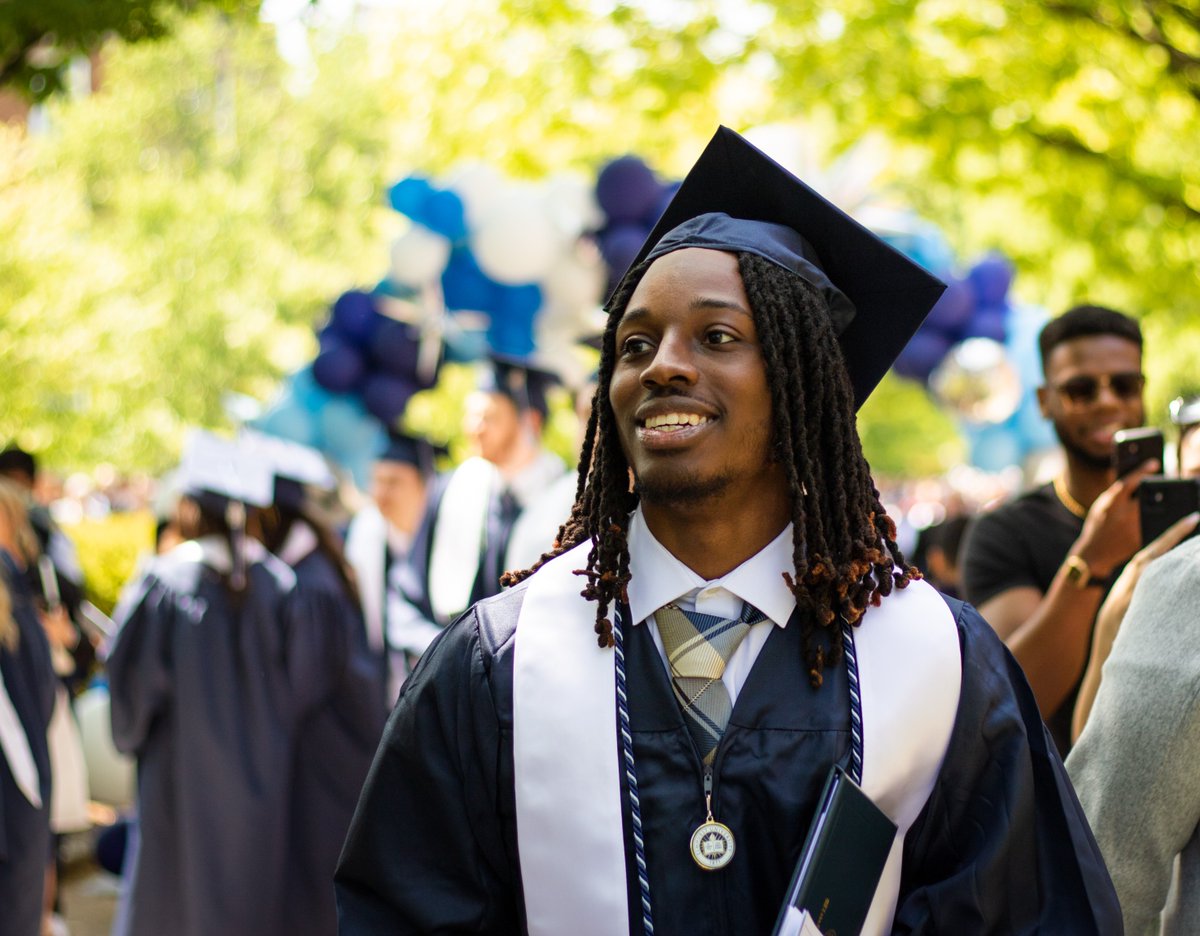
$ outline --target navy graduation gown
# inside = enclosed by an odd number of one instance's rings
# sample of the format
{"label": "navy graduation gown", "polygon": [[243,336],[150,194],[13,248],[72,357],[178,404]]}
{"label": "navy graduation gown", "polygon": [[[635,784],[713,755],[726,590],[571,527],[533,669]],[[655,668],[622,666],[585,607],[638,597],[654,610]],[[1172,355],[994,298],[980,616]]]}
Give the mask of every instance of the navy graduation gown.
{"label": "navy graduation gown", "polygon": [[385,712],[379,701],[385,692],[384,675],[367,643],[361,612],[327,556],[315,550],[294,565],[298,584],[293,599],[297,613],[328,632],[329,642],[341,651],[341,667],[314,665],[313,671],[328,675],[327,686],[315,695],[309,715],[298,725],[292,790],[290,867],[287,878],[287,931],[295,936],[334,934],[337,927],[332,876],[364,781],[383,730]]}
{"label": "navy graduation gown", "polygon": [[20,639],[14,652],[0,644],[0,669],[3,673],[4,684],[28,740],[38,775],[42,806],[35,809],[17,785],[6,759],[0,754],[0,931],[7,936],[37,936],[41,931],[44,879],[51,852],[49,809],[52,782],[46,734],[53,710],[57,680],[52,667],[48,642],[36,614],[28,587],[10,556],[0,548],[0,575],[11,596],[13,616]]}
{"label": "navy graduation gown", "polygon": [[[515,626],[525,589],[520,587],[474,607],[431,647],[408,683],[391,718],[348,837],[337,878],[341,932],[349,936],[401,933],[524,932],[523,897],[518,863],[512,745],[512,670]],[[688,853],[688,837],[704,817],[701,767],[648,629],[637,625],[626,636],[630,708],[656,928],[662,933],[770,933],[829,767],[849,751],[849,716],[844,670],[831,667],[821,690],[810,689],[800,658],[801,621],[794,617],[787,628],[773,630],[738,697],[715,762],[713,811],[738,837],[738,853],[730,867],[716,873],[699,870]],[[964,679],[956,725],[933,793],[906,840],[895,931],[902,933],[1120,933],[1121,923],[1112,885],[1023,677],[988,625],[968,606],[952,601],[962,647]],[[627,870],[631,915],[639,904],[626,814]],[[630,933],[641,933],[640,917],[630,917]]]}
{"label": "navy graduation gown", "polygon": [[201,562],[180,560],[173,553],[155,560],[131,597],[108,659],[114,741],[118,749],[137,756],[139,836],[126,862],[127,887],[113,932],[135,936],[286,936],[291,933],[285,910],[289,864],[291,792],[297,727],[327,691],[332,676],[345,662],[335,631],[309,616],[294,613],[294,575],[272,556],[247,568],[248,588],[236,608],[215,572]]}

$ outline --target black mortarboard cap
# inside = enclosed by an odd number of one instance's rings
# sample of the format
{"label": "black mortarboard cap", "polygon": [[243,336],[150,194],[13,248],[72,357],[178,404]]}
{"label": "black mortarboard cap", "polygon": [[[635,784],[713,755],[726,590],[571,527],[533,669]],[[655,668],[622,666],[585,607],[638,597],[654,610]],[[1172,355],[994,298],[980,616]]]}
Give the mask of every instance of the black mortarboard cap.
{"label": "black mortarboard cap", "polygon": [[721,126],[684,180],[632,264],[684,247],[700,247],[755,253],[801,276],[821,292],[829,303],[858,407],[864,402],[908,342],[943,291],[946,285],[847,215],[732,130]]}
{"label": "black mortarboard cap", "polygon": [[497,355],[493,355],[480,375],[479,389],[487,393],[499,393],[512,400],[520,412],[536,410],[544,419],[548,413],[547,395],[552,388],[562,382],[558,375],[520,359]]}
{"label": "black mortarboard cap", "polygon": [[397,431],[388,432],[387,441],[384,448],[376,458],[381,461],[388,461],[411,465],[417,468],[423,476],[428,477],[435,472],[435,457],[444,451],[431,443],[425,438]]}

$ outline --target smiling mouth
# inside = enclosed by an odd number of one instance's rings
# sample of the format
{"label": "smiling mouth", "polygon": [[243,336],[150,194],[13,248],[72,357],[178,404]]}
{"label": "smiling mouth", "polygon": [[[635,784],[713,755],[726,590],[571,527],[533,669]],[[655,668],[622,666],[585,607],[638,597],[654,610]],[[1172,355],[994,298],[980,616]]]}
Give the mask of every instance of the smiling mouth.
{"label": "smiling mouth", "polygon": [[670,413],[645,418],[639,425],[644,429],[670,433],[706,424],[711,421],[709,417],[696,414]]}

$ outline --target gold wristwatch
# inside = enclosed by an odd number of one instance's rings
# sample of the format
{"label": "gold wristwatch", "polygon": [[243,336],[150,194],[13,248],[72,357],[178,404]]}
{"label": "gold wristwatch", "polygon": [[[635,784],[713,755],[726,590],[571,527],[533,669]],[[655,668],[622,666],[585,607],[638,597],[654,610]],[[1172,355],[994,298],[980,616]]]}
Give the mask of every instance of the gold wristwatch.
{"label": "gold wristwatch", "polygon": [[1064,563],[1067,582],[1075,588],[1081,590],[1106,584],[1105,580],[1092,576],[1088,563],[1080,555],[1069,555]]}

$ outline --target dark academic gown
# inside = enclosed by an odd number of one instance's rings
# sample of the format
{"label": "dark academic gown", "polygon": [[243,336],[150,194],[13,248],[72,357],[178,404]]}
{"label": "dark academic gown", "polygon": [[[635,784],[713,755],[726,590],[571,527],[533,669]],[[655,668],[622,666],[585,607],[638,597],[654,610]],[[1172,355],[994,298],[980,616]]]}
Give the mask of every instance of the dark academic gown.
{"label": "dark academic gown", "polygon": [[[341,934],[352,936],[412,933],[524,933],[524,905],[517,850],[512,719],[514,631],[525,590],[522,586],[473,607],[433,645],[405,686],[366,784],[337,875]],[[773,629],[738,697],[714,764],[713,813],[736,833],[737,857],[722,872],[703,871],[690,858],[688,836],[705,818],[701,765],[647,626],[628,627],[626,648],[630,711],[656,931],[667,934],[770,934],[830,765],[848,758],[850,741],[845,669],[830,667],[821,690],[810,688],[802,662],[800,611],[784,629]],[[991,933],[1120,934],[1121,920],[1115,894],[1088,826],[1018,666],[975,610],[951,600],[961,644],[963,683],[957,717],[943,766],[925,808],[906,837],[894,933],[979,934]],[[642,933],[626,798],[625,833],[631,933]]]}
{"label": "dark academic gown", "polygon": [[348,596],[336,569],[325,555],[315,550],[295,564],[298,613],[311,619],[317,627],[336,631],[336,644],[345,648],[343,666],[325,671],[331,677],[327,689],[298,728],[292,796],[290,866],[287,878],[287,932],[296,936],[332,936],[337,930],[333,875],[360,792],[383,731],[385,712],[379,702],[384,692],[384,675],[368,646],[360,609]]}
{"label": "dark academic gown", "polygon": [[269,556],[247,568],[248,588],[235,608],[214,570],[199,562],[177,558],[178,550],[154,561],[125,606],[108,662],[114,744],[137,757],[139,833],[125,864],[127,885],[113,930],[119,936],[290,936],[286,907],[293,802],[291,792],[299,724],[327,690],[330,672],[342,668],[344,655],[337,645],[337,631],[294,611],[295,576],[281,561]]}
{"label": "dark academic gown", "polygon": [[5,550],[0,549],[0,574],[12,597],[12,612],[20,637],[15,653],[0,645],[0,664],[6,688],[28,740],[39,778],[42,807],[35,809],[16,784],[8,762],[0,755],[0,932],[6,936],[37,936],[41,931],[44,879],[51,852],[49,809],[52,785],[46,734],[54,706],[57,678],[52,669],[49,646],[21,574]]}

